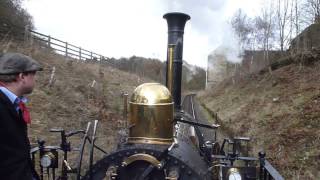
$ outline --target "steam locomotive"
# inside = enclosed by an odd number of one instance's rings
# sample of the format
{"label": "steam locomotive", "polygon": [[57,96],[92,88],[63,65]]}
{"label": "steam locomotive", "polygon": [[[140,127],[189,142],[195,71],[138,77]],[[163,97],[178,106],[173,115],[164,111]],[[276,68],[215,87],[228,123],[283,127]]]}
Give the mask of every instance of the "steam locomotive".
{"label": "steam locomotive", "polygon": [[[72,173],[77,180],[97,180],[106,179],[129,180],[212,180],[216,179],[222,180],[261,179],[273,179],[282,180],[282,176],[275,170],[265,158],[265,153],[260,152],[258,157],[243,156],[243,144],[248,142],[249,138],[240,137],[226,138],[220,146],[215,137],[204,137],[204,131],[217,131],[219,125],[210,125],[197,121],[181,103],[181,82],[184,26],[191,16],[183,13],[166,13],[163,17],[167,20],[168,29],[167,65],[166,86],[156,83],[146,83],[139,86],[135,89],[130,99],[129,132],[125,142],[119,144],[117,150],[109,154],[95,144],[96,137],[97,121],[88,124],[86,130],[80,130],[67,133],[62,129],[51,129],[52,132],[59,132],[61,136],[61,146],[46,146],[44,141],[38,141],[39,146],[32,149],[31,154],[34,163],[39,165],[41,179],[44,179],[44,174],[51,172],[51,178],[65,180],[70,178]],[[71,148],[67,138],[80,133],[84,135],[79,149],[80,155],[77,161],[77,167],[70,167],[67,158]],[[87,142],[90,146],[89,165],[87,172],[83,175],[81,173],[84,148]],[[100,151],[106,153],[104,157],[93,164],[95,151]],[[56,177],[56,170],[61,162],[60,175]],[[58,156],[62,151],[63,159],[59,161]],[[39,163],[34,157],[39,154]]]}

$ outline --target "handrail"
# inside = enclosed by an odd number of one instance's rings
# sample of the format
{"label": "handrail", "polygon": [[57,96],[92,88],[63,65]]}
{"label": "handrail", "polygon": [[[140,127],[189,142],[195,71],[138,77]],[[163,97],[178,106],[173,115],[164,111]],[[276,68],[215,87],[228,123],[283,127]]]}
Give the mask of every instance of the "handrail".
{"label": "handrail", "polygon": [[263,152],[259,152],[259,156],[260,166],[260,171],[259,176],[260,174],[260,180],[271,180],[269,179],[278,180],[284,180],[284,179],[280,174],[265,158],[266,154]]}
{"label": "handrail", "polygon": [[268,177],[268,179],[280,180],[284,180],[284,179],[276,169],[266,160],[264,160],[264,163],[262,172],[259,173],[263,173],[264,180],[265,179],[267,179],[266,177]]}

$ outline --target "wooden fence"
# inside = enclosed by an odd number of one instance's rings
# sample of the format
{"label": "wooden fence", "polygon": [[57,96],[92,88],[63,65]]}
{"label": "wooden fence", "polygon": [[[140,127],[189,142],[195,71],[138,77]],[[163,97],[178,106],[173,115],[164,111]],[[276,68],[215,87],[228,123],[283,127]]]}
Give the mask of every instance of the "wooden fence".
{"label": "wooden fence", "polygon": [[39,44],[42,46],[53,49],[56,53],[63,55],[63,56],[75,59],[82,60],[87,61],[85,60],[90,60],[102,63],[104,63],[112,65],[112,64],[108,59],[107,57],[89,50],[84,49],[79,46],[77,46],[67,42],[48,35],[43,34],[30,29],[27,27],[23,28],[12,25],[8,26],[3,26],[1,23],[0,28],[0,33],[2,37],[10,35],[15,36],[14,38],[18,40],[30,41],[32,42],[35,40],[40,42]]}
{"label": "wooden fence", "polygon": [[100,54],[84,49],[79,46],[74,45],[67,42],[50,36],[51,35],[46,35],[29,29],[27,33],[30,33],[30,37],[31,37],[36,40],[40,41],[47,45],[48,48],[53,48],[56,52],[65,56],[80,60],[91,60],[102,61],[106,61],[107,59],[106,57]]}

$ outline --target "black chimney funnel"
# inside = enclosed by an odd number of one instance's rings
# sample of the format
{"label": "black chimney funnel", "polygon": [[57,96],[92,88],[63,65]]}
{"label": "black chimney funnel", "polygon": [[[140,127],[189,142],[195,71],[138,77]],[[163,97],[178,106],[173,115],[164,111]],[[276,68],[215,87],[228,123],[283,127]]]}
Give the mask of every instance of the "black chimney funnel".
{"label": "black chimney funnel", "polygon": [[[166,84],[169,89],[170,89],[172,85],[172,94],[176,110],[181,110],[181,88],[182,70],[183,58],[182,60],[183,48],[183,40],[184,28],[186,23],[190,18],[190,16],[186,14],[177,12],[171,12],[173,13],[168,13],[163,16],[167,21],[168,27],[168,42],[167,67]],[[170,63],[173,63],[173,72],[169,72]],[[172,55],[173,56],[171,60],[170,59],[170,55]],[[171,54],[170,47],[173,51]],[[169,80],[173,80],[173,82],[169,82]],[[170,76],[174,76],[171,79]],[[172,73],[171,75],[169,74]]]}

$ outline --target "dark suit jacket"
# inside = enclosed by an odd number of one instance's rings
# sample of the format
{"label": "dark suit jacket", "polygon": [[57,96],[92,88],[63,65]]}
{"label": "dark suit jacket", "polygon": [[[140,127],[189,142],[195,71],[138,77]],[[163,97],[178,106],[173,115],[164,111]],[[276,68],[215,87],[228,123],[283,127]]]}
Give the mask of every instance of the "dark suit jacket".
{"label": "dark suit jacket", "polygon": [[27,126],[21,116],[17,112],[12,104],[6,95],[0,90],[0,179],[7,180],[32,180],[32,177],[35,172],[30,158],[30,145],[27,133]]}

